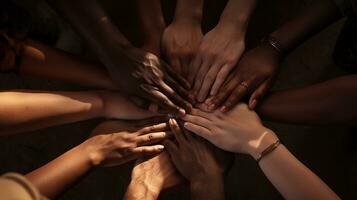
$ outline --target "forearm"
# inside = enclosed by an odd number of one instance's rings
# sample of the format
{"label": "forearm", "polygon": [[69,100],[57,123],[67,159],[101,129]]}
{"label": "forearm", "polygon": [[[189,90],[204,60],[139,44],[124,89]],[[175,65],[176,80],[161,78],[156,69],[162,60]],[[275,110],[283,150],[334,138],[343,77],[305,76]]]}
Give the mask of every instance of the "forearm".
{"label": "forearm", "polygon": [[[160,0],[137,0],[137,3],[139,18],[141,29],[144,35],[144,45],[149,45],[154,47],[158,49],[159,51],[160,47],[160,44],[161,36],[165,27],[165,23],[161,7],[161,4]],[[158,52],[154,52],[152,53],[156,53]]]}
{"label": "forearm", "polygon": [[119,77],[113,77],[118,68],[122,68],[122,66],[118,66],[117,60],[123,60],[123,64],[125,67],[125,61],[128,61],[128,57],[124,54],[128,49],[133,47],[130,43],[111,21],[104,11],[96,2],[96,0],[78,0],[74,1],[68,0],[48,0],[57,10],[62,15],[67,19],[82,37],[105,66],[110,74],[112,79],[116,79]]}
{"label": "forearm", "polygon": [[281,194],[285,199],[299,199],[312,200],[316,199],[335,200],[339,198],[323,181],[310,170],[305,166],[290,153],[283,145],[279,145],[274,151],[267,155],[259,162],[259,166],[270,181]]}
{"label": "forearm", "polygon": [[332,0],[317,0],[319,1],[314,1],[294,18],[285,24],[277,30],[271,34],[279,42],[286,53],[287,53],[293,50],[297,47],[303,42],[311,36],[315,34],[325,28],[329,25],[337,20],[342,17],[341,13],[340,13],[338,8]]}
{"label": "forearm", "polygon": [[191,198],[191,199],[196,200],[204,199],[219,200],[223,200],[224,198],[224,184],[223,177],[221,176],[212,176],[208,175],[198,180],[193,180],[190,182]]}
{"label": "forearm", "polygon": [[116,86],[109,76],[107,71],[99,64],[81,59],[65,52],[47,46],[38,42],[29,40],[26,43],[24,47],[20,69],[20,74],[50,79],[54,79],[90,87],[105,89],[116,89]]}
{"label": "forearm", "polygon": [[79,145],[47,164],[33,171],[26,175],[26,178],[32,182],[39,190],[43,195],[52,199],[53,199],[62,192],[64,191],[76,182],[87,173],[89,172],[92,167],[92,164],[86,150],[83,145]]}
{"label": "forearm", "polygon": [[245,32],[247,28],[251,14],[253,13],[257,0],[229,0],[220,18],[219,23],[225,26],[233,26],[237,28],[237,29]]}
{"label": "forearm", "polygon": [[203,10],[203,6],[204,0],[178,0],[176,5],[175,14],[173,19],[173,23],[196,23],[201,24]]}
{"label": "forearm", "polygon": [[1,105],[0,108],[0,131],[3,135],[39,129],[61,124],[79,121],[104,116],[104,104],[100,96],[95,92],[55,92],[23,90],[24,91],[10,91],[0,92]]}
{"label": "forearm", "polygon": [[268,120],[287,123],[304,124],[355,124],[357,121],[357,75],[349,75],[330,80],[310,86],[307,86],[302,88],[275,92],[267,96],[261,103],[257,110],[261,117]]}

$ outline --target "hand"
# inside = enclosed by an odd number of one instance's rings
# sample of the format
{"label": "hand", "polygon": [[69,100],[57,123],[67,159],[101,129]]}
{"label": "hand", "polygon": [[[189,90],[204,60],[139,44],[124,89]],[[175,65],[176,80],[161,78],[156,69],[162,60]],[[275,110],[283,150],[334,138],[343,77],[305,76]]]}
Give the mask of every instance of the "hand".
{"label": "hand", "polygon": [[147,190],[153,192],[158,195],[161,191],[173,188],[184,183],[185,179],[180,175],[174,166],[167,152],[164,151],[158,155],[150,158],[142,158],[137,160],[133,169],[132,173],[132,177],[131,184],[134,187],[139,184],[148,187]]}
{"label": "hand", "polygon": [[101,98],[103,102],[103,114],[106,118],[130,120],[139,119],[150,118],[148,117],[158,116],[158,114],[147,110],[145,110],[137,106],[130,100],[117,92],[101,91],[102,92],[98,92],[98,93]]}
{"label": "hand", "polygon": [[213,178],[222,179],[225,168],[214,155],[212,146],[200,138],[196,137],[187,131],[186,130],[182,130],[174,119],[170,119],[169,123],[171,130],[174,134],[174,135],[178,144],[177,146],[174,142],[165,139],[164,144],[171,157],[172,160],[176,167],[179,171],[185,178],[191,182],[197,180],[204,178]]}
{"label": "hand", "polygon": [[[162,38],[162,47],[163,53],[169,63],[175,71],[184,77],[187,78],[192,71],[190,68],[191,62],[195,55],[198,49],[201,40],[203,36],[200,23],[199,23],[194,20],[182,21],[176,20],[171,23],[164,31]],[[192,85],[192,79],[190,83]]]}
{"label": "hand", "polygon": [[119,90],[123,93],[144,98],[144,99],[159,105],[162,111],[183,115],[186,113],[182,108],[189,110],[191,106],[187,101],[183,99],[180,95],[187,96],[187,90],[180,85],[182,85],[188,88],[188,83],[181,77],[174,73],[167,64],[151,53],[132,47],[125,50],[120,49],[115,56],[117,61],[109,72],[114,80],[119,86]]}
{"label": "hand", "polygon": [[269,46],[265,45],[261,45],[244,54],[239,63],[236,69],[228,79],[217,95],[207,100],[208,107],[212,110],[223,104],[220,111],[225,112],[231,109],[248,93],[252,93],[252,94],[249,100],[249,108],[254,109],[259,101],[269,89],[278,70],[278,67],[281,61],[282,57],[276,50]]}
{"label": "hand", "polygon": [[203,102],[206,98],[209,92],[211,95],[215,95],[218,91],[230,72],[237,63],[245,48],[245,31],[229,24],[218,24],[215,28],[206,34],[203,38],[198,51],[191,66],[193,69],[188,78],[189,82],[194,82],[193,92],[199,102]]}
{"label": "hand", "polygon": [[153,124],[147,125],[148,120],[142,120],[144,121],[132,122],[108,121],[101,124],[95,128],[90,138],[83,143],[93,165],[98,166],[116,166],[136,159],[142,156],[150,155],[162,152],[165,146],[159,145],[154,145],[157,143],[168,137],[168,134],[164,131],[168,129],[167,123]]}
{"label": "hand", "polygon": [[189,114],[182,118],[186,121],[184,125],[187,129],[208,140],[217,146],[227,151],[238,153],[242,153],[251,155],[255,158],[268,146],[278,140],[275,134],[267,128],[263,126],[261,121],[257,114],[253,111],[248,109],[247,104],[240,103],[230,111],[224,114],[218,111],[212,113],[208,113],[195,109]]}

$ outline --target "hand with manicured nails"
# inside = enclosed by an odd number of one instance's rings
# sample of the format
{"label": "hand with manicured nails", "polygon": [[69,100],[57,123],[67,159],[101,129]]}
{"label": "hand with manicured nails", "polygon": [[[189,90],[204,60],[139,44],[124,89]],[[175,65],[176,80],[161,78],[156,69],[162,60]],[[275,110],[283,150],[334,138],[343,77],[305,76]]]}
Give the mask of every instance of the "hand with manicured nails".
{"label": "hand with manicured nails", "polygon": [[194,82],[193,92],[199,102],[203,102],[206,98],[208,94],[212,95],[216,95],[229,74],[237,63],[245,48],[245,32],[232,24],[218,24],[215,28],[206,34],[201,41],[199,49],[192,63],[192,73],[190,73],[188,78],[189,82]]}
{"label": "hand with manicured nails", "polygon": [[228,111],[234,107],[245,95],[251,93],[251,96],[249,100],[249,108],[254,109],[259,101],[269,89],[278,70],[278,67],[282,59],[280,54],[276,50],[269,46],[265,45],[261,45],[245,53],[242,57],[237,67],[224,84],[224,85],[220,90],[217,95],[209,98],[205,102],[211,111],[221,106],[220,110],[224,112]]}
{"label": "hand with manicured nails", "polygon": [[[148,119],[134,122],[112,121],[108,121],[101,124],[93,131],[92,137],[87,140],[83,143],[93,165],[106,167],[119,165],[136,159],[143,156],[152,155],[163,151],[164,146],[155,144],[169,137],[165,131],[168,129],[167,123],[151,124],[156,120]],[[162,121],[159,117],[158,120]]]}
{"label": "hand with manicured nails", "polygon": [[[165,57],[168,62],[177,73],[186,78],[187,78],[191,71],[190,65],[198,49],[201,40],[203,36],[201,28],[201,24],[193,20],[187,22],[173,21],[164,31],[162,38],[162,50]],[[192,85],[192,79],[190,83]]]}
{"label": "hand with manicured nails", "polygon": [[187,81],[172,70],[170,66],[153,54],[133,47],[121,51],[116,54],[118,58],[116,63],[109,63],[118,67],[111,68],[110,74],[115,82],[118,84],[118,89],[125,94],[140,97],[146,100],[159,105],[160,109],[167,111],[165,112],[175,113],[181,115],[185,113],[185,109],[189,110],[191,106],[183,97],[187,96],[187,89],[189,85]]}
{"label": "hand with manicured nails", "polygon": [[192,110],[192,112],[181,119],[185,120],[184,127],[198,135],[208,140],[212,143],[220,148],[231,152],[248,154],[255,157],[266,147],[277,139],[274,133],[269,130],[268,128],[264,127],[260,119],[256,113],[248,108],[247,104],[240,103],[230,111],[224,114],[218,111],[211,113],[204,112],[197,109]]}

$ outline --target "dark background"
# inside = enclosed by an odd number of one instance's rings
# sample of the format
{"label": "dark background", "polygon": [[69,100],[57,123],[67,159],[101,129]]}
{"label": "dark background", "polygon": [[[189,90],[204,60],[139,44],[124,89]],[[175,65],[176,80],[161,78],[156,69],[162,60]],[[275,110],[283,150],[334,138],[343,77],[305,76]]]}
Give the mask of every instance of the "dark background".
{"label": "dark background", "polygon": [[[357,193],[354,186],[356,174],[356,149],[355,140],[348,127],[326,126],[306,127],[274,123],[265,123],[271,128],[277,132],[283,142],[295,155],[319,176],[343,199],[357,199]],[[29,133],[25,133],[0,139],[0,173],[11,171],[26,173],[48,162],[83,141],[101,119],[95,119],[86,121],[54,127]],[[341,20],[309,40],[290,55],[283,64],[281,72],[274,86],[274,90],[299,87],[332,78],[344,73],[332,63],[331,54],[340,29],[344,21]],[[129,182],[132,163],[118,167],[95,170],[59,198],[63,200],[75,200],[80,199],[99,200],[121,199]],[[234,164],[226,180],[226,199],[282,199],[279,194],[264,176],[255,162],[247,156],[237,155]],[[271,0],[260,2],[252,18],[249,29],[247,43],[248,48],[252,47],[265,35],[272,31],[314,0]],[[39,0],[17,0],[26,8],[32,11],[32,15],[41,18],[39,25],[45,31],[45,27],[49,27],[49,33],[55,31],[47,41],[60,48],[74,53],[87,55],[92,53],[84,51],[85,47],[67,24],[58,19],[55,14],[47,10],[43,2]],[[136,25],[135,1],[100,0],[101,3],[124,34],[135,44],[141,46],[141,34]],[[88,89],[55,81],[23,77],[13,74],[0,74],[0,89],[74,90]],[[203,30],[208,31],[216,25],[220,14],[225,5],[225,1],[205,0]],[[167,23],[170,22],[175,5],[175,1],[161,1]],[[186,189],[181,192],[162,195],[161,199],[189,199],[189,194]],[[45,41],[45,36],[33,33],[34,37]]]}

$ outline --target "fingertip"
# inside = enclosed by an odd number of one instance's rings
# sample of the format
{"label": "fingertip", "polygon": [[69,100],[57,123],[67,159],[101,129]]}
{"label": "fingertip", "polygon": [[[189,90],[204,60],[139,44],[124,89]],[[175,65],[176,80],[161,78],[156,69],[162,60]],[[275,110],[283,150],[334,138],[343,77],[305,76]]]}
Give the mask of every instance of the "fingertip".
{"label": "fingertip", "polygon": [[258,102],[255,98],[254,100],[250,101],[249,104],[249,108],[250,110],[254,110]]}
{"label": "fingertip", "polygon": [[220,109],[220,112],[225,113],[227,111],[227,107],[226,106],[222,106]]}
{"label": "fingertip", "polygon": [[185,116],[186,112],[184,109],[180,108],[178,111],[178,115],[181,117]]}
{"label": "fingertip", "polygon": [[156,147],[159,152],[164,150],[165,148],[165,146],[163,145],[157,145],[157,147]]}

